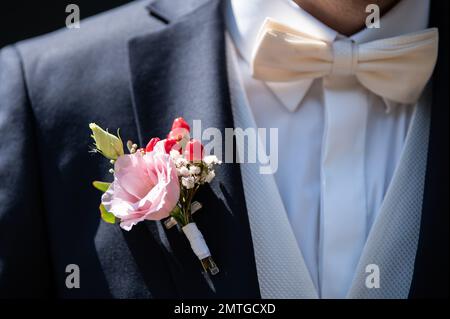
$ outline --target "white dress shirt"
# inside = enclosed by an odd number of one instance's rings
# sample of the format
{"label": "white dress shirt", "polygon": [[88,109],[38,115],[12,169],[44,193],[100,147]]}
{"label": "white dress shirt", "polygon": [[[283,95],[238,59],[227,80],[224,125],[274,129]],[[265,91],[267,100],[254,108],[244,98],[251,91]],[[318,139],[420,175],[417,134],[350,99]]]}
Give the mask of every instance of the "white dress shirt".
{"label": "white dress shirt", "polygon": [[[328,42],[343,37],[307,13],[290,0],[231,0],[227,12],[227,27],[238,54],[239,70],[250,107],[258,128],[278,128],[279,142],[279,165],[275,178],[296,239],[320,298],[345,298],[370,229],[382,203],[386,192],[401,155],[414,106],[397,104],[377,96],[360,85],[354,77],[330,76],[318,80],[277,83],[259,81],[251,77],[250,62],[257,34],[265,19],[269,17]],[[429,0],[403,0],[381,18],[379,29],[364,29],[351,37],[357,44],[418,31],[426,28],[428,24]]]}

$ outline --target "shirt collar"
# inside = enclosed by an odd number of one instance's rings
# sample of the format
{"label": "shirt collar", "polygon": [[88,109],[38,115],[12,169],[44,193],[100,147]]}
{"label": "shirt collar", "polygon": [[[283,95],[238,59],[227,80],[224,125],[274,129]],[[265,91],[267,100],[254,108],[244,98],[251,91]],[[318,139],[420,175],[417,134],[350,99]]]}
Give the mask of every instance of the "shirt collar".
{"label": "shirt collar", "polygon": [[[271,18],[327,42],[332,42],[339,36],[338,32],[330,28],[298,6],[291,0],[229,0],[226,12],[226,18],[227,28],[240,56],[249,64],[258,33],[266,18]],[[430,0],[402,0],[397,5],[380,18],[380,28],[364,29],[349,38],[358,43],[362,43],[409,33],[425,29],[428,24],[428,17]],[[288,110],[295,111],[298,107],[312,84],[312,80],[303,80],[290,82],[265,82],[269,88]]]}

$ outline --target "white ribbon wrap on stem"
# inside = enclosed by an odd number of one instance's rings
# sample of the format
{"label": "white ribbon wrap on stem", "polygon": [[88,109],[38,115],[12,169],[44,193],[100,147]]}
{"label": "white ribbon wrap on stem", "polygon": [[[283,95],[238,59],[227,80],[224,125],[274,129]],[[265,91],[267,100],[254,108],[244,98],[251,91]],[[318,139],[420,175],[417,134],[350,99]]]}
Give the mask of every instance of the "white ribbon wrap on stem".
{"label": "white ribbon wrap on stem", "polygon": [[209,249],[203,237],[196,224],[194,223],[190,223],[183,227],[182,228],[182,229],[189,241],[192,249],[198,258],[201,260],[211,256]]}

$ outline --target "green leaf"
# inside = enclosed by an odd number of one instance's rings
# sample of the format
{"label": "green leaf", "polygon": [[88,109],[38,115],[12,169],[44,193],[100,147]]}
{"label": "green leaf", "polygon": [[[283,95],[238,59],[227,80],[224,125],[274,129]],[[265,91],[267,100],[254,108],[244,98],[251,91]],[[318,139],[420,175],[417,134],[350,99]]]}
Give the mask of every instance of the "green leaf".
{"label": "green leaf", "polygon": [[184,217],[183,213],[180,207],[178,205],[171,211],[170,216],[174,218],[181,227],[185,226]]}
{"label": "green leaf", "polygon": [[100,209],[101,217],[106,223],[114,224],[116,221],[116,220],[115,216],[111,213],[107,211],[103,205],[104,204],[100,204],[99,209]]}
{"label": "green leaf", "polygon": [[95,181],[92,183],[95,188],[103,192],[106,192],[110,186],[111,184],[112,183],[97,181]]}

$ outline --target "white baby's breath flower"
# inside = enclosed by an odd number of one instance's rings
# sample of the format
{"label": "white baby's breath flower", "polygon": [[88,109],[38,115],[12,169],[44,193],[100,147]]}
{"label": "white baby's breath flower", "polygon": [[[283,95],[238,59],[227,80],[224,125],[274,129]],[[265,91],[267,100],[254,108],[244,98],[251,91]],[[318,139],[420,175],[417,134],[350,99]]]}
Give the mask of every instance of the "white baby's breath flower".
{"label": "white baby's breath flower", "polygon": [[179,151],[177,150],[171,150],[170,153],[170,157],[174,160],[176,161],[177,159],[181,158],[181,155]]}
{"label": "white baby's breath flower", "polygon": [[189,169],[189,173],[192,175],[197,175],[201,173],[201,168],[195,165],[191,165]]}
{"label": "white baby's breath flower", "polygon": [[214,170],[210,170],[212,171],[208,171],[210,172],[206,175],[205,180],[206,183],[210,183],[213,179],[215,176],[215,172]]}
{"label": "white baby's breath flower", "polygon": [[184,166],[180,167],[177,171],[179,176],[183,176],[185,177],[189,176],[189,169],[187,167]]}
{"label": "white baby's breath flower", "polygon": [[203,160],[207,166],[208,165],[219,164],[221,163],[215,155],[208,155],[210,156],[205,156]]}
{"label": "white baby's breath flower", "polygon": [[186,189],[190,189],[194,187],[195,185],[195,179],[191,176],[187,177],[183,177],[181,178],[182,184]]}

